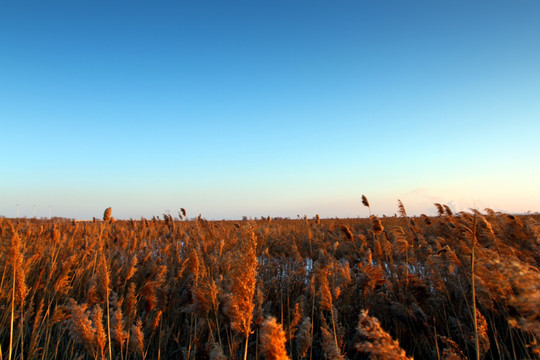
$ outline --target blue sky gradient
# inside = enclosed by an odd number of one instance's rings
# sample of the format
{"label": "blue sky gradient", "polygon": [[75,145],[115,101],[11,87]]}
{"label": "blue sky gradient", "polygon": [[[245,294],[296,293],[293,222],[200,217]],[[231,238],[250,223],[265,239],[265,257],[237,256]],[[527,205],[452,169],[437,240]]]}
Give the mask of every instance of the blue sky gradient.
{"label": "blue sky gradient", "polygon": [[368,216],[360,201],[362,193],[368,197],[376,214],[394,215],[398,197],[411,214],[434,214],[433,201],[448,204],[457,211],[475,207],[515,212],[538,211],[540,202],[540,20],[540,1],[275,1],[202,1],[19,1],[0,5],[0,116],[2,165],[0,169],[0,215],[14,217],[18,203],[21,216],[31,217],[36,204],[38,217],[52,215],[85,219],[100,215],[110,205],[116,218],[148,217],[187,208],[189,215],[217,219],[250,216]]}

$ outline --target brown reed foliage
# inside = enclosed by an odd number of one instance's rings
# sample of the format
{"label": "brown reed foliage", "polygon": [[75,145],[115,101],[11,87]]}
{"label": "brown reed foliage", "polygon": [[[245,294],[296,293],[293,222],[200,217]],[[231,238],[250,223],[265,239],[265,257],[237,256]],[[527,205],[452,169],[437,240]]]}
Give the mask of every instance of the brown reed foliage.
{"label": "brown reed foliage", "polygon": [[[152,219],[85,222],[66,220],[0,219],[0,352],[3,359],[117,359],[258,359],[285,355],[292,359],[346,358],[363,359],[391,356],[424,359],[460,359],[477,357],[484,359],[523,359],[540,357],[540,299],[540,215],[509,215],[491,211],[451,214],[445,210],[439,217],[392,217],[361,219],[321,219],[317,221],[278,219],[240,222],[196,220]],[[279,350],[262,350],[272,333],[283,334]],[[473,248],[471,239],[474,228],[477,236]],[[272,317],[279,331],[270,326]]]}

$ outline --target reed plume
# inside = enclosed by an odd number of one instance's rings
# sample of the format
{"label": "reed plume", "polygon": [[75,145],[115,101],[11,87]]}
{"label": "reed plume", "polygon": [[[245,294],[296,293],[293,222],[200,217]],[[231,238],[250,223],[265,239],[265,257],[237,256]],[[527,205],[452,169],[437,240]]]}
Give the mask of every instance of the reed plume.
{"label": "reed plume", "polygon": [[120,307],[119,307],[112,311],[111,328],[112,337],[118,344],[122,354],[123,352],[123,348],[128,338],[128,334],[125,330],[125,322],[123,318],[122,312]]}
{"label": "reed plume", "polygon": [[444,216],[445,214],[445,208],[439,203],[434,203],[434,205],[436,208],[438,215],[439,216]]}
{"label": "reed plume", "polygon": [[69,318],[68,325],[71,337],[77,342],[84,346],[91,355],[97,356],[96,346],[97,348],[96,333],[96,329],[93,325],[90,319],[90,313],[87,309],[88,305],[86,303],[78,305],[76,301],[70,298],[67,307],[70,313],[71,317]]}
{"label": "reed plume", "polygon": [[302,359],[306,356],[307,352],[312,346],[312,323],[310,317],[306,317],[302,322],[299,328],[296,336],[297,348],[299,354]]}
{"label": "reed plume", "polygon": [[104,359],[104,350],[107,343],[107,335],[104,328],[103,323],[103,311],[100,306],[96,304],[93,308],[90,315],[95,331],[95,342],[100,353],[101,359]]}
{"label": "reed plume", "polygon": [[345,356],[341,354],[341,352],[335,338],[331,333],[326,323],[324,322],[321,328],[322,340],[322,348],[326,358],[329,359],[344,360]]}
{"label": "reed plume", "polygon": [[[42,298],[35,313],[30,340],[29,351],[28,356],[30,359],[34,356],[38,349],[38,339],[41,330],[39,326],[43,317],[44,299]],[[1,356],[0,359],[1,360]]]}
{"label": "reed plume", "polygon": [[490,208],[485,208],[484,210],[488,216],[492,217],[496,217],[497,215],[494,210],[493,210]]}
{"label": "reed plume", "polygon": [[220,344],[216,342],[211,338],[210,344],[209,357],[210,360],[227,360],[227,358],[224,354],[223,350]]}
{"label": "reed plume", "polygon": [[256,279],[258,262],[256,254],[257,240],[253,230],[249,230],[249,236],[240,239],[238,246],[237,252],[231,260],[232,266],[230,274],[229,292],[224,303],[224,311],[231,321],[231,328],[240,334],[243,334],[246,340],[244,352],[244,360],[247,358],[248,343],[254,306],[253,299],[256,287]]}
{"label": "reed plume", "polygon": [[139,318],[135,324],[131,326],[130,335],[129,340],[130,338],[130,345],[133,351],[140,355],[143,359],[145,358],[144,345],[144,335],[142,329],[142,322]]}
{"label": "reed plume", "polygon": [[439,336],[439,337],[443,342],[445,346],[442,353],[441,360],[466,360],[467,358],[460,349],[457,343],[455,342],[449,338],[443,336]]}
{"label": "reed plume", "polygon": [[[20,328],[23,329],[23,321],[24,317],[23,314],[25,298],[28,293],[25,281],[25,276],[23,256],[21,249],[20,250],[21,244],[20,238],[16,231],[12,228],[13,233],[10,244],[8,255],[8,263],[10,263],[12,268],[12,293],[11,308],[9,352],[8,359],[11,360],[13,348],[15,309],[16,303],[18,303],[20,314]],[[24,338],[24,336],[21,331],[21,345]]]}
{"label": "reed plume", "polygon": [[372,226],[374,233],[379,234],[381,234],[384,230],[384,228],[380,220],[377,216],[373,215],[371,217],[372,222]]}
{"label": "reed plume", "polygon": [[125,314],[127,318],[131,320],[135,318],[137,311],[136,305],[137,305],[136,287],[135,283],[130,283],[126,296],[125,301]]}
{"label": "reed plume", "polygon": [[401,217],[407,217],[407,214],[404,206],[402,202],[398,198],[398,211]]}
{"label": "reed plume", "polygon": [[348,226],[344,225],[342,225],[341,229],[342,231],[346,236],[349,240],[353,241],[354,237],[353,233],[351,231]]}
{"label": "reed plume", "polygon": [[377,318],[368,315],[368,310],[361,310],[360,317],[357,328],[358,332],[358,336],[355,346],[358,351],[364,353],[369,356],[370,359],[379,360],[411,360],[412,358],[407,357],[405,351],[399,346],[399,342],[392,339],[390,335],[381,327]]}
{"label": "reed plume", "polygon": [[[111,339],[110,328],[110,315],[109,302],[110,280],[110,276],[109,267],[106,258],[104,254],[102,254],[100,259],[99,274],[101,284],[103,288],[104,296],[106,302],[107,328],[107,336],[109,347],[109,359],[112,359]],[[103,349],[101,352],[103,353]],[[101,345],[101,343],[98,344]]]}
{"label": "reed plume", "polygon": [[8,259],[12,267],[13,273],[14,300],[20,308],[24,307],[25,299],[28,293],[28,289],[26,285],[25,279],[24,260],[23,253],[21,250],[21,240],[17,232],[14,232],[12,236],[9,250]]}
{"label": "reed plume", "polygon": [[284,332],[281,325],[277,323],[275,317],[268,317],[263,323],[261,329],[261,353],[266,360],[288,360],[289,358],[286,352],[285,347],[286,340]]}
{"label": "reed plume", "polygon": [[540,270],[534,266],[530,265],[514,260],[495,259],[493,262],[504,276],[505,280],[509,282],[512,288],[512,292],[509,297],[508,302],[511,307],[517,311],[507,319],[508,323],[514,328],[521,329],[534,335],[534,340],[529,345],[533,354],[540,357],[540,312],[537,305],[540,304]]}
{"label": "reed plume", "polygon": [[106,223],[107,222],[111,220],[111,215],[112,209],[113,208],[110,207],[106,208],[104,212],[103,219]]}
{"label": "reed plume", "polygon": [[368,208],[369,214],[371,217],[370,205],[368,200],[366,196],[364,195],[362,195],[362,204]]}
{"label": "reed plume", "polygon": [[[461,212],[450,216],[441,204],[444,216],[413,218],[327,219],[320,223],[276,218],[244,221],[238,227],[228,221],[176,221],[174,228],[161,219],[87,223],[56,219],[55,224],[39,219],[0,220],[0,360],[13,360],[92,359],[142,359],[241,359],[243,354],[253,360],[282,355],[297,359],[338,358],[346,355],[352,359],[403,358],[403,351],[418,359],[456,360],[476,357],[476,349],[480,358],[540,358],[540,325],[538,304],[540,300],[540,214],[510,215],[498,213]],[[283,351],[261,351],[263,338],[272,339],[272,331],[260,332],[271,323],[270,317],[276,318],[275,324],[285,335]],[[363,308],[377,315],[380,324],[361,327],[349,314],[360,314]]]}

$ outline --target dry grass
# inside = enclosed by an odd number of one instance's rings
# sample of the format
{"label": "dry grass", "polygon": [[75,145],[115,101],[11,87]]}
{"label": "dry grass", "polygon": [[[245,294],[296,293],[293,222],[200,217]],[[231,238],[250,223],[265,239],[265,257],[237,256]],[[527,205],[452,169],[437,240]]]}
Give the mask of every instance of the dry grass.
{"label": "dry grass", "polygon": [[436,204],[440,217],[408,217],[400,202],[400,218],[287,220],[279,219],[239,222],[181,221],[166,215],[165,220],[113,221],[109,210],[104,222],[45,221],[22,219],[0,220],[0,359],[272,359],[390,359],[405,358],[428,359],[523,359],[540,357],[540,215],[514,216],[491,211],[454,214],[443,205]]}

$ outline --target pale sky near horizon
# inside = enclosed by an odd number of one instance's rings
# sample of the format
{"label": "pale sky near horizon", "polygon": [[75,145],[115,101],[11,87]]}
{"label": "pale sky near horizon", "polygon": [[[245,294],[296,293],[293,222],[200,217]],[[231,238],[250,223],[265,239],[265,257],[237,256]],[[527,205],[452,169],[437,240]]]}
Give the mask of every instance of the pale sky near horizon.
{"label": "pale sky near horizon", "polygon": [[0,4],[0,196],[0,216],[14,217],[19,203],[19,216],[32,217],[35,204],[38,217],[57,216],[83,219],[101,216],[107,206],[117,218],[151,217],[185,208],[191,218],[199,214],[208,219],[237,219],[245,216],[295,216],[349,217],[369,215],[361,200],[362,193],[368,197],[373,213],[391,215],[397,212],[397,199],[401,199],[409,214],[435,214],[434,201],[449,205],[455,211],[486,207],[514,213],[540,210],[540,0],[507,1],[293,0],[198,1],[19,1]]}

